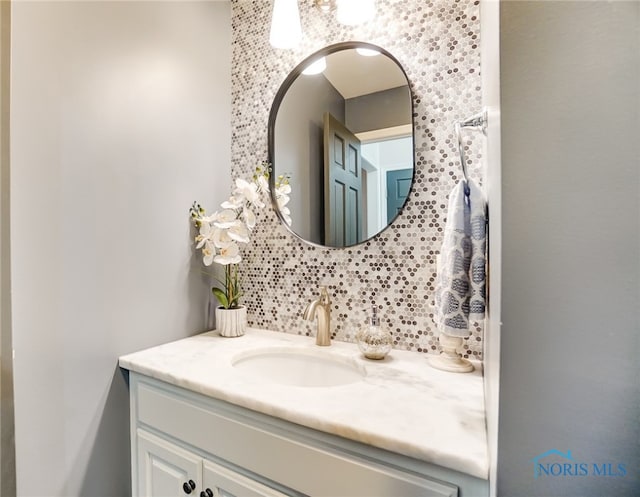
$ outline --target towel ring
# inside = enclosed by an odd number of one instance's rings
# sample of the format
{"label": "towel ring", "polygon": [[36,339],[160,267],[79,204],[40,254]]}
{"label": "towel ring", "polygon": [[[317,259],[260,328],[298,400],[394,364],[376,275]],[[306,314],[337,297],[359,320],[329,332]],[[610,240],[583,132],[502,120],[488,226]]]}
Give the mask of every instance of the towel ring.
{"label": "towel ring", "polygon": [[475,115],[463,121],[456,122],[454,128],[456,133],[461,164],[462,171],[465,181],[468,181],[468,175],[466,159],[464,151],[464,145],[462,139],[462,129],[471,129],[482,132],[486,137],[487,123],[487,110],[485,109],[480,113]]}

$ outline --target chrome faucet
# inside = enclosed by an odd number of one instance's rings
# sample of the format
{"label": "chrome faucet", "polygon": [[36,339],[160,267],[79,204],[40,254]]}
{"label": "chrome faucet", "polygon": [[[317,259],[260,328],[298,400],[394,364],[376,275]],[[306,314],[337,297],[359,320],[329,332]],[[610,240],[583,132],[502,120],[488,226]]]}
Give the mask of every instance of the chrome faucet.
{"label": "chrome faucet", "polygon": [[304,319],[311,321],[317,316],[317,324],[316,345],[321,346],[327,346],[331,345],[330,321],[331,304],[327,289],[325,286],[320,286],[320,297],[307,305],[303,315]]}

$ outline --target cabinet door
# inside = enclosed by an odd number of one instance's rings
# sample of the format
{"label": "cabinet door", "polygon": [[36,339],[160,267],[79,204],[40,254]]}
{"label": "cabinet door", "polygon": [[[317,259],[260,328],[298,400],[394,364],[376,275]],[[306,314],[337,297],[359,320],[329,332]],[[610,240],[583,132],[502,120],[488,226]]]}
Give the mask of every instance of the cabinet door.
{"label": "cabinet door", "polygon": [[287,495],[264,485],[236,472],[212,462],[205,460],[203,464],[203,478],[204,495],[210,497],[287,497]]}
{"label": "cabinet door", "polygon": [[202,479],[202,458],[182,448],[143,430],[137,429],[137,453],[138,471],[137,480],[138,496],[143,497],[181,497],[189,494],[198,495],[201,490],[200,483]]}

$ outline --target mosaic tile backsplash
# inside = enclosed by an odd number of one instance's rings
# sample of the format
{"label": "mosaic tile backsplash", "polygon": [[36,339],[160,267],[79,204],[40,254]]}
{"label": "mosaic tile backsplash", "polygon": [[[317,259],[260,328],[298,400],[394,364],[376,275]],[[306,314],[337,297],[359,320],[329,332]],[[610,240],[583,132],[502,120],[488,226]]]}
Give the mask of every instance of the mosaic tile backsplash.
{"label": "mosaic tile backsplash", "polygon": [[[363,26],[349,27],[335,23],[335,14],[324,14],[309,0],[299,1],[303,38],[299,47],[292,50],[273,49],[268,42],[271,12],[271,1],[232,0],[233,46],[232,71],[232,173],[234,177],[250,176],[256,165],[267,158],[267,126],[271,103],[281,84],[292,69],[307,56],[325,46],[344,41],[355,40],[369,42],[385,48],[402,64],[410,81],[414,102],[415,174],[413,188],[404,210],[391,226],[368,242],[348,249],[323,249],[305,244],[283,227],[270,206],[261,212],[250,243],[245,250],[242,268],[249,325],[289,333],[315,335],[315,322],[303,321],[302,312],[306,304],[317,297],[320,284],[328,286],[332,301],[331,326],[334,340],[355,341],[355,334],[368,317],[371,301],[377,303],[382,322],[393,334],[395,348],[427,353],[439,352],[432,310],[437,256],[442,242],[448,194],[462,175],[453,124],[476,113],[481,109],[479,25],[479,0],[377,0],[377,19]],[[469,168],[477,182],[481,181],[481,139],[469,134],[467,139]],[[471,337],[465,341],[464,356],[480,359],[482,354],[482,325],[477,322]]]}

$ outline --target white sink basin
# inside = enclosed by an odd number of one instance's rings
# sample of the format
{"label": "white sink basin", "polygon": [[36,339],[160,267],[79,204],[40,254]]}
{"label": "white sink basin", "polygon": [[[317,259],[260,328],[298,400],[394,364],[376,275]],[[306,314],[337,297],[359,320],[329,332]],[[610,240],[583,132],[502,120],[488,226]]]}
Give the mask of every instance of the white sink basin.
{"label": "white sink basin", "polygon": [[265,382],[300,387],[328,387],[344,385],[362,380],[366,375],[366,371],[353,360],[330,352],[325,349],[313,349],[290,347],[270,347],[244,352],[237,355],[232,359],[233,367],[244,373],[249,374]]}

